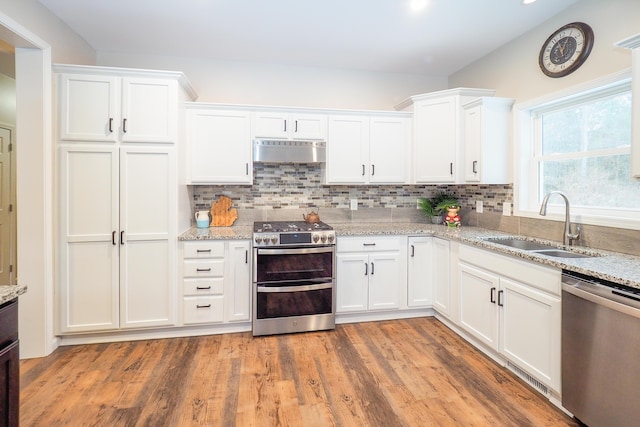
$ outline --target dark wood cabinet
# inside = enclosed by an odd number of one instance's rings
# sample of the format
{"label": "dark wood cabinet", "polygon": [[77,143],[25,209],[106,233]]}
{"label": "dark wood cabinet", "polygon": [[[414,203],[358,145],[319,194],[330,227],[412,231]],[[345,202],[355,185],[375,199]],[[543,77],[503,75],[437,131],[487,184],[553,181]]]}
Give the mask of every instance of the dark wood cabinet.
{"label": "dark wood cabinet", "polygon": [[11,427],[18,426],[19,422],[19,352],[18,329],[18,302],[17,298],[0,306],[0,426],[6,426]]}

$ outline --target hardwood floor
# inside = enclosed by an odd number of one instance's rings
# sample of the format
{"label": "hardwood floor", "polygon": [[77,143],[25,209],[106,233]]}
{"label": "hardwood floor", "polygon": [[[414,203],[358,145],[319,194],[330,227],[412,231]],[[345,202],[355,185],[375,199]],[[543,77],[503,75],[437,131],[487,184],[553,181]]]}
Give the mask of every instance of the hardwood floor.
{"label": "hardwood floor", "polygon": [[252,338],[250,333],[218,335],[199,337],[62,347],[46,358],[21,361],[21,426],[385,426],[573,426],[577,424],[505,369],[500,367],[473,348],[434,318],[415,319],[340,325],[333,331]]}

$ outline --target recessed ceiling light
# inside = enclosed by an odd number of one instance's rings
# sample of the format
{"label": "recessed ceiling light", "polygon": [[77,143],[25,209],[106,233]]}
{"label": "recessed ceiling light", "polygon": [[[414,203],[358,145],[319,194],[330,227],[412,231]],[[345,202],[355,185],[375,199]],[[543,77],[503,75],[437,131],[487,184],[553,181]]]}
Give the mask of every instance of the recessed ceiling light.
{"label": "recessed ceiling light", "polygon": [[526,5],[534,3],[537,0],[522,0],[522,4]]}
{"label": "recessed ceiling light", "polygon": [[427,7],[428,0],[411,0],[410,2],[410,6],[411,10],[415,11],[419,11]]}

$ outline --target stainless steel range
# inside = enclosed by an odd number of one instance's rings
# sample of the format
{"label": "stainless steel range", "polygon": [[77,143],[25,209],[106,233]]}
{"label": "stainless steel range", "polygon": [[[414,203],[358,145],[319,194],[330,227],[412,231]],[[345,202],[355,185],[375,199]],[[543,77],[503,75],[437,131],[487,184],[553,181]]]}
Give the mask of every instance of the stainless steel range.
{"label": "stainless steel range", "polygon": [[301,221],[255,222],[253,237],[254,254],[253,275],[253,336],[331,329],[335,329],[335,233],[332,227],[323,222],[312,224]]}

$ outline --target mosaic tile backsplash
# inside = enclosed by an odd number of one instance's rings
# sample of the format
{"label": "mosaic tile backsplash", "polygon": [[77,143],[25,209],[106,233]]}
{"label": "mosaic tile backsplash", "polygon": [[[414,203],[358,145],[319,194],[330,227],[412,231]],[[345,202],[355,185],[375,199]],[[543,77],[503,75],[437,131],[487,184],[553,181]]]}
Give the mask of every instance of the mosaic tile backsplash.
{"label": "mosaic tile backsplash", "polygon": [[209,209],[212,201],[223,195],[230,197],[234,202],[234,207],[241,209],[261,209],[270,208],[281,209],[304,208],[310,207],[346,209],[350,208],[350,199],[358,198],[358,209],[375,208],[416,208],[416,199],[423,197],[431,197],[441,191],[451,193],[458,198],[464,210],[474,210],[476,200],[483,200],[484,212],[502,212],[503,202],[513,202],[513,185],[364,185],[360,186],[340,185],[323,185],[322,166],[318,164],[254,164],[254,185],[193,186],[193,210]]}

